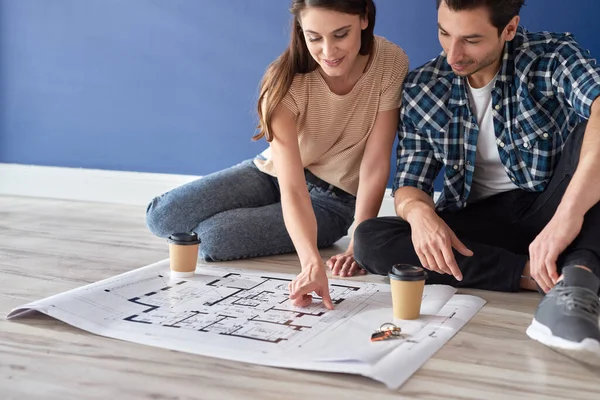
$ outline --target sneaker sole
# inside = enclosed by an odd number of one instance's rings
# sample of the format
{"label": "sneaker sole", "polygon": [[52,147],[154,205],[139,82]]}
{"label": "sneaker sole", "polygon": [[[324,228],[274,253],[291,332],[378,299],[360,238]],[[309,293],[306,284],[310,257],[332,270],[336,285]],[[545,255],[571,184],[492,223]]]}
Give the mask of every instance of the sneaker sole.
{"label": "sneaker sole", "polygon": [[587,364],[600,367],[600,342],[594,339],[587,338],[580,342],[575,342],[554,336],[549,328],[533,319],[531,325],[527,328],[526,333],[530,338],[535,340],[566,356]]}

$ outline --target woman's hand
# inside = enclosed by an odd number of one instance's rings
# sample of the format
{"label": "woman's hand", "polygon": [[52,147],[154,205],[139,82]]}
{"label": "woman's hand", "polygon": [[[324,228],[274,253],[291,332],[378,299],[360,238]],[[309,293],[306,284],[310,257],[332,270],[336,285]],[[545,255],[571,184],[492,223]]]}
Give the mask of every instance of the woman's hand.
{"label": "woman's hand", "polygon": [[332,270],[332,275],[337,276],[348,277],[358,274],[364,275],[366,271],[360,267],[354,259],[353,254],[353,250],[348,249],[346,252],[332,256],[326,263],[327,267]]}
{"label": "woman's hand", "polygon": [[289,298],[291,299],[294,306],[302,307],[306,307],[312,303],[312,293],[314,292],[321,297],[326,308],[332,310],[334,308],[329,291],[328,279],[326,273],[323,263],[306,266],[302,271],[288,286],[290,293]]}

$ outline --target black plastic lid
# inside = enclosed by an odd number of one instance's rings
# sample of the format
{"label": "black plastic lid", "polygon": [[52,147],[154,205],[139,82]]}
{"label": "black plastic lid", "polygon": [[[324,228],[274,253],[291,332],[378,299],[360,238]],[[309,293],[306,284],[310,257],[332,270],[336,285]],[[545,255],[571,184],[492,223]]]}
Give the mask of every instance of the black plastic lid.
{"label": "black plastic lid", "polygon": [[201,242],[199,238],[195,232],[183,232],[181,233],[175,233],[167,238],[168,242],[171,243],[181,245],[193,245],[198,244]]}
{"label": "black plastic lid", "polygon": [[395,264],[392,268],[388,275],[392,279],[404,281],[415,281],[424,280],[427,278],[427,274],[424,268],[420,266],[416,266],[407,264]]}

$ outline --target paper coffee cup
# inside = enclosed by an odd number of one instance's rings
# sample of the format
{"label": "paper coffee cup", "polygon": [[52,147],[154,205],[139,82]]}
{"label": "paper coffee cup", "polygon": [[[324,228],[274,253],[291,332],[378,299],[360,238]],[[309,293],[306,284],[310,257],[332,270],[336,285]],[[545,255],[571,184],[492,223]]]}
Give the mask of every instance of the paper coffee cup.
{"label": "paper coffee cup", "polygon": [[397,264],[392,267],[392,269],[388,275],[390,279],[392,299],[393,303],[393,315],[395,319],[413,320],[419,318],[425,282],[427,275],[423,267],[404,264]]}
{"label": "paper coffee cup", "polygon": [[169,249],[171,276],[177,278],[181,278],[194,276],[198,257],[198,252],[200,240],[195,232],[186,232],[184,233],[177,233],[173,234],[167,239],[169,243]]}

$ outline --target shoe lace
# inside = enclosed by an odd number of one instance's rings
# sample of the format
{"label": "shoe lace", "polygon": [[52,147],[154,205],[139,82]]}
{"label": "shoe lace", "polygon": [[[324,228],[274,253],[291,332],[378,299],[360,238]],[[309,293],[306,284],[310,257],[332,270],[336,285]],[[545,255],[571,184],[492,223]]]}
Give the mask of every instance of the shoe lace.
{"label": "shoe lace", "polygon": [[566,305],[567,309],[578,309],[592,315],[594,315],[597,319],[600,315],[600,300],[598,296],[590,290],[585,288],[569,286],[567,287],[557,288],[559,299]]}

